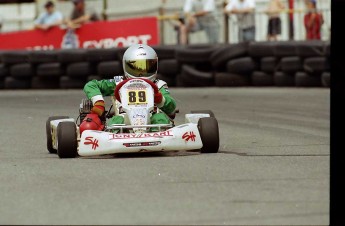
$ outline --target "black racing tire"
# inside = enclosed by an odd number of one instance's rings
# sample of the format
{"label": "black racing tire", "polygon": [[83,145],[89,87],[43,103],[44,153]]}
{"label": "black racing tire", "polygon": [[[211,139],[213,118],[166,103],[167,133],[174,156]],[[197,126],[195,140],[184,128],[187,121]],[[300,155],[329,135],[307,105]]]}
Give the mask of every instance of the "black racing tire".
{"label": "black racing tire", "polygon": [[186,65],[186,64],[182,66],[182,70],[181,77],[183,80],[183,81],[192,86],[198,87],[205,86],[209,87],[214,85],[214,76],[212,72],[206,72],[200,71],[189,65]]}
{"label": "black racing tire", "polygon": [[30,52],[28,57],[31,64],[36,64],[49,63],[53,63],[58,62],[58,55],[56,51],[52,50],[42,50],[38,51],[34,51]]}
{"label": "black racing tire", "polygon": [[328,59],[330,57],[331,51],[331,45],[329,41],[325,43],[325,55]]}
{"label": "black racing tire", "polygon": [[181,74],[178,74],[176,77],[176,87],[189,87],[189,84],[184,81]]}
{"label": "black racing tire", "polygon": [[158,73],[157,76],[158,79],[165,81],[168,85],[168,87],[175,87],[176,85],[176,77],[173,77],[166,75]]}
{"label": "black racing tire", "polygon": [[250,57],[257,58],[270,57],[275,55],[275,45],[278,45],[274,42],[268,41],[265,41],[261,42],[250,42],[248,46],[248,53]]}
{"label": "black racing tire", "polygon": [[34,74],[34,70],[33,65],[32,65],[29,63],[22,63],[20,64],[15,64],[10,67],[10,75],[15,78],[31,78]]}
{"label": "black racing tire", "polygon": [[31,79],[20,79],[14,78],[10,76],[4,79],[4,88],[7,89],[27,89],[31,88]]}
{"label": "black racing tire", "polygon": [[118,60],[122,62],[123,56],[128,47],[117,47],[117,51],[118,59],[119,59],[121,60]]}
{"label": "black racing tire", "polygon": [[254,71],[251,77],[251,84],[254,86],[273,86],[274,84],[274,82],[273,75],[271,74],[259,71]]}
{"label": "black racing tire", "polygon": [[60,88],[63,89],[82,89],[86,83],[86,78],[81,79],[79,78],[71,78],[67,76],[63,76],[61,77],[60,78]]}
{"label": "black racing tire", "polygon": [[86,53],[86,59],[88,62],[97,63],[107,61],[121,60],[118,57],[118,50],[114,48],[106,49],[102,48],[100,49],[88,49]]}
{"label": "black racing tire", "polygon": [[275,46],[275,56],[279,58],[284,57],[298,56],[297,46],[296,48],[296,46],[298,41],[279,41],[281,42],[277,42]]}
{"label": "black racing tire", "polygon": [[285,57],[281,59],[280,63],[281,69],[283,72],[290,73],[295,73],[302,70],[303,66],[302,61],[300,57],[295,56],[293,57]]}
{"label": "black racing tire", "polygon": [[22,50],[17,50],[13,51],[8,51],[2,52],[1,57],[1,62],[5,64],[6,65],[18,64],[27,63],[28,61],[30,51]]}
{"label": "black racing tire", "polygon": [[176,49],[176,53],[175,56],[177,61],[183,63],[189,63],[187,64],[194,63],[205,63],[209,62],[209,58],[212,53],[214,52],[215,48],[216,47],[210,47],[208,48],[182,48]]}
{"label": "black racing tire", "polygon": [[296,46],[297,50],[297,55],[301,57],[302,58],[311,57],[324,56],[325,54],[325,42],[320,40],[310,40],[306,41],[299,41]]}
{"label": "black racing tire", "polygon": [[297,87],[322,87],[321,76],[322,75],[316,76],[312,76],[305,72],[297,72],[295,76],[295,83]]}
{"label": "black racing tire", "polygon": [[213,117],[206,117],[204,118],[200,118],[198,122],[198,128],[202,142],[203,146],[200,150],[201,153],[217,153],[219,148],[219,129],[217,120]]}
{"label": "black racing tire", "polygon": [[36,77],[36,76],[31,79],[31,88],[34,89],[58,89],[59,87],[59,78],[46,78]]}
{"label": "black racing tire", "polygon": [[0,63],[0,79],[3,78],[7,77],[8,75],[9,77],[9,71],[7,66],[6,68],[6,65]]}
{"label": "black racing tire", "polygon": [[56,154],[57,152],[57,150],[53,148],[52,144],[52,140],[51,129],[50,122],[54,120],[61,119],[65,119],[70,118],[67,116],[52,116],[48,118],[46,122],[46,131],[47,145],[47,149],[49,153]]}
{"label": "black racing tire", "polygon": [[60,122],[57,128],[58,146],[57,153],[60,159],[61,158],[75,158],[77,155],[78,142],[77,139],[77,128],[75,123],[73,122]]}
{"label": "black racing tire", "polygon": [[279,69],[278,60],[276,57],[264,57],[260,59],[260,70],[267,73],[272,73],[278,70]]}
{"label": "black racing tire", "polygon": [[[160,60],[171,59],[175,59],[175,56],[176,48],[179,48],[175,45],[156,45],[151,47],[156,51],[157,55],[158,56]],[[120,59],[122,59],[121,57]]]}
{"label": "black racing tire", "polygon": [[330,87],[331,83],[331,73],[329,72],[323,72],[321,76],[322,84],[324,87]]}
{"label": "black racing tire", "polygon": [[67,66],[66,72],[67,76],[71,77],[72,78],[85,78],[90,75],[93,74],[93,71],[91,66],[89,62],[79,62],[77,63],[72,63]]}
{"label": "black racing tire", "polygon": [[209,63],[211,62],[207,62],[203,63],[197,63],[190,65],[192,66],[197,70],[203,72],[212,72],[213,70],[213,68],[211,64]]}
{"label": "black racing tire", "polygon": [[164,60],[160,60],[158,64],[158,70],[160,74],[164,74],[166,76],[177,77],[175,76],[181,72],[181,64],[175,59],[166,59]]}
{"label": "black racing tire", "polygon": [[244,75],[248,75],[252,74],[253,71],[257,70],[258,66],[256,62],[250,57],[244,57],[242,58],[234,59],[229,61],[226,66],[227,68],[227,72],[237,74]]}
{"label": "black racing tire", "polygon": [[226,45],[221,48],[216,48],[210,56],[209,59],[212,65],[215,69],[223,69],[225,68],[228,61],[237,58],[243,57],[247,55],[248,51],[248,43],[244,42],[241,43]]}
{"label": "black racing tire", "polygon": [[217,72],[219,73],[215,73],[215,86],[220,87],[234,87],[245,86],[249,86],[250,84],[249,76],[245,75],[240,75],[232,73],[222,72]]}
{"label": "black racing tire", "polygon": [[106,61],[98,64],[97,69],[97,74],[104,78],[108,78],[111,79],[115,76],[120,76],[118,75],[123,74],[123,69],[122,64],[118,61]]}
{"label": "black racing tire", "polygon": [[190,43],[192,44],[188,44],[186,47],[190,49],[202,49],[211,48],[215,46],[216,45],[205,43]]}
{"label": "black racing tire", "polygon": [[282,87],[290,87],[295,86],[295,76],[294,74],[284,73],[286,72],[276,71],[273,76],[274,80],[274,82],[275,86]]}
{"label": "black racing tire", "polygon": [[65,72],[65,70],[63,66],[59,63],[43,63],[38,65],[37,64],[36,74],[38,77],[45,78],[57,78],[64,74]]}
{"label": "black racing tire", "polygon": [[87,50],[81,49],[62,49],[64,50],[59,50],[57,53],[58,57],[58,61],[63,64],[67,64],[86,61]]}
{"label": "black racing tire", "polygon": [[312,75],[319,75],[323,73],[321,72],[329,71],[330,69],[330,65],[329,60],[325,57],[312,57],[310,58],[306,58],[304,61],[303,67],[304,71],[305,71]]}
{"label": "black racing tire", "polygon": [[4,89],[5,88],[5,84],[4,79],[1,79],[0,77],[0,89]]}
{"label": "black racing tire", "polygon": [[212,117],[215,118],[215,113],[214,115],[213,111],[209,110],[192,110],[191,113],[199,114],[197,113],[204,114],[209,114],[211,118]]}

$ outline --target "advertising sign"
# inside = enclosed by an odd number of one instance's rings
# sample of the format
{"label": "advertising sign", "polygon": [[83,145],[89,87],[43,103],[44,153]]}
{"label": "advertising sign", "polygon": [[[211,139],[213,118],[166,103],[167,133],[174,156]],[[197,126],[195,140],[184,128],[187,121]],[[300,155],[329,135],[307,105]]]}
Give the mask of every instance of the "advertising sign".
{"label": "advertising sign", "polygon": [[144,18],[136,18],[111,21],[101,21],[84,24],[79,29],[62,29],[59,27],[52,28],[46,31],[40,30],[29,30],[4,33],[0,34],[0,49],[6,49],[10,50],[19,49],[33,49],[35,50],[50,49],[86,48],[107,48],[128,46],[131,44],[139,43],[151,45],[159,44],[157,17],[146,17]]}

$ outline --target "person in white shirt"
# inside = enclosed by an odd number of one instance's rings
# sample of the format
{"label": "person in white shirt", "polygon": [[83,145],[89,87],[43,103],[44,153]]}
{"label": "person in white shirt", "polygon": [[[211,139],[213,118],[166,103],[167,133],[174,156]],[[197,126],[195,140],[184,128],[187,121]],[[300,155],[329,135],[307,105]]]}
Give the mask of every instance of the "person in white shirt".
{"label": "person in white shirt", "polygon": [[61,12],[57,11],[55,11],[55,6],[53,2],[52,1],[48,1],[44,6],[46,10],[45,12],[41,13],[39,17],[35,20],[34,24],[36,29],[47,30],[52,27],[55,26],[57,26],[61,24],[63,20],[63,16]]}
{"label": "person in white shirt", "polygon": [[194,32],[204,30],[206,33],[209,43],[213,44],[218,43],[219,35],[219,24],[216,18],[216,5],[214,0],[186,0],[184,6],[183,11],[185,15],[185,20],[180,20],[179,29],[179,44],[188,44],[188,36],[189,32]]}
{"label": "person in white shirt", "polygon": [[226,5],[225,9],[225,13],[230,14],[235,14],[237,17],[239,29],[239,42],[248,41],[254,41],[255,39],[255,17],[254,13],[255,7],[255,0],[230,0],[230,2]]}

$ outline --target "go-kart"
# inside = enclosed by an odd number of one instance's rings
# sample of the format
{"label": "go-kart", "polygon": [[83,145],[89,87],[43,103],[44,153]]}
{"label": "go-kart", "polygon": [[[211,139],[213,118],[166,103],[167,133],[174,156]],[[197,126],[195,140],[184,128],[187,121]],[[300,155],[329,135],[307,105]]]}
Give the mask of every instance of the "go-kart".
{"label": "go-kart", "polygon": [[[177,151],[200,150],[201,153],[214,153],[218,152],[219,146],[219,134],[218,123],[212,111],[208,110],[197,110],[185,115],[185,124],[175,125],[174,120],[175,114],[169,116],[170,124],[151,124],[150,119],[151,115],[162,111],[154,105],[154,93],[158,88],[151,81],[144,79],[127,79],[116,86],[114,98],[112,96],[112,104],[108,111],[106,111],[102,118],[102,130],[84,130],[80,136],[80,125],[88,114],[91,112],[92,104],[91,100],[83,99],[79,111],[79,116],[76,120],[67,116],[55,116],[49,117],[46,123],[47,144],[47,148],[50,153],[57,153],[60,158],[73,158],[79,156],[95,156],[121,153],[138,152]],[[107,125],[105,120],[119,113],[119,104],[124,118],[124,124],[119,124]]]}

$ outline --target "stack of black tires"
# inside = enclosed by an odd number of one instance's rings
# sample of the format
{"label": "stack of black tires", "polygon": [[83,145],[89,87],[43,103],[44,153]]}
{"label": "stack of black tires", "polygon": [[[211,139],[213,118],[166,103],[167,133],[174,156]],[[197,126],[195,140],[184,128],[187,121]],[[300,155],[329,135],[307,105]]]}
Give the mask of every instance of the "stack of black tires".
{"label": "stack of black tires", "polygon": [[[158,78],[165,80],[171,87],[196,87],[211,86],[224,87],[247,86],[281,86],[286,87],[290,86],[305,87],[330,87],[330,43],[323,41],[284,41],[282,42],[254,42],[248,43],[211,45],[203,44],[183,46],[176,45],[158,46],[153,46],[159,56],[159,70]],[[81,89],[87,81],[94,79],[107,79],[123,74],[122,63],[122,57],[126,48],[121,47],[114,49],[85,49],[63,50],[31,51],[22,50],[18,51],[0,51],[0,89]]]}

